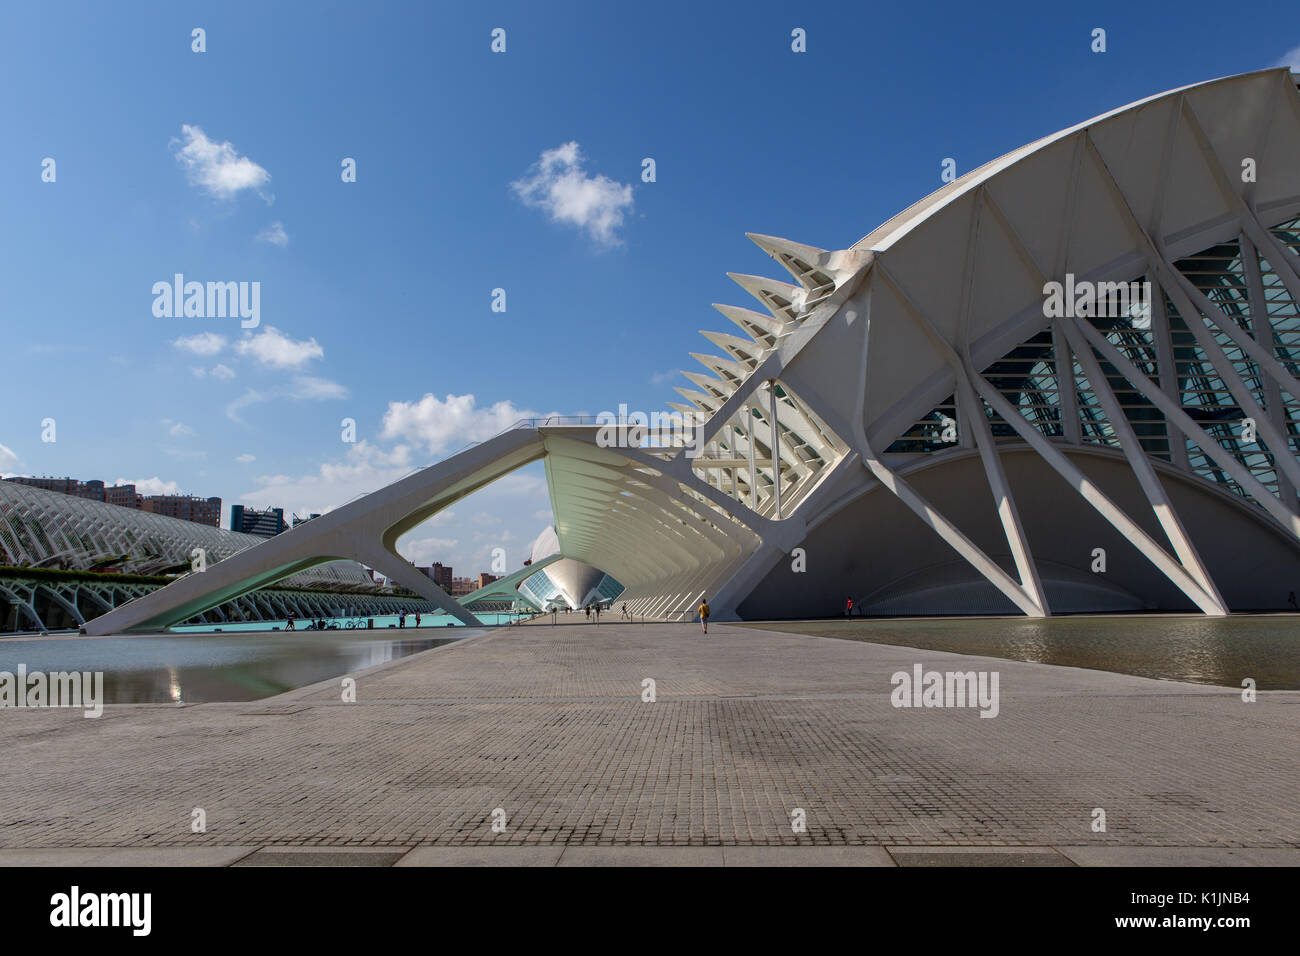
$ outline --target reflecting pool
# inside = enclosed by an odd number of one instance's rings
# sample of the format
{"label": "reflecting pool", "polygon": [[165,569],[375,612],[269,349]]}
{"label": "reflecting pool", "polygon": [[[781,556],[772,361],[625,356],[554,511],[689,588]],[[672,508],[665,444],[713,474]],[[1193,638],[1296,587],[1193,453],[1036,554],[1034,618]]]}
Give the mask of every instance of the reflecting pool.
{"label": "reflecting pool", "polygon": [[1198,615],[1084,616],[1042,618],[864,620],[846,619],[755,623],[748,626],[803,634],[1119,672],[1139,676],[1236,687],[1247,677],[1255,679],[1257,689],[1300,689],[1300,615],[1278,614],[1214,618]]}
{"label": "reflecting pool", "polygon": [[27,673],[61,671],[104,672],[104,703],[190,703],[256,700],[319,681],[342,676],[483,632],[479,630],[460,628],[453,637],[437,631],[413,632],[400,638],[391,631],[321,631],[313,632],[93,638],[16,638],[0,640],[0,671],[17,672],[19,663],[26,665]]}
{"label": "reflecting pool", "polygon": [[[389,629],[410,630],[417,627],[415,614],[407,614],[404,629],[397,615],[375,615],[363,617],[334,617],[325,619],[329,628],[343,630],[385,630]],[[278,631],[286,631],[288,620],[250,622],[231,622],[216,624],[181,625],[170,628],[173,633],[236,633]],[[459,620],[445,613],[428,614],[422,613],[418,624],[420,628],[464,626]],[[527,616],[522,614],[494,613],[475,614],[483,625],[491,626],[511,624]],[[309,618],[296,618],[294,622],[294,632],[309,631],[312,622]]]}

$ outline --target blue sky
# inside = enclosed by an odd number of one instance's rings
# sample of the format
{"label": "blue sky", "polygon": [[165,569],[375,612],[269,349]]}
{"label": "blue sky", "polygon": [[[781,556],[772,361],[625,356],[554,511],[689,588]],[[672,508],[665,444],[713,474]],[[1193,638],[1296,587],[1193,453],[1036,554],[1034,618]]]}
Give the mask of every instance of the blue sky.
{"label": "blue sky", "polygon": [[[132,480],[223,500],[248,505],[324,511],[531,413],[663,408],[692,352],[711,350],[696,330],[729,326],[709,303],[752,304],[725,272],[778,273],[744,232],[767,232],[825,248],[843,248],[938,186],[942,159],[954,157],[960,173],[1061,127],[1178,85],[1290,62],[1300,69],[1300,3],[1262,0],[1247,7],[1195,0],[1178,5],[1119,3],[1053,4],[672,3],[366,4],[161,3],[9,4],[0,15],[0,259],[4,293],[0,473]],[[403,541],[408,558],[451,561],[459,573],[485,570],[497,545],[515,567],[550,516],[542,471],[534,466],[459,504]],[[190,280],[260,282],[260,325],[244,330],[238,318],[156,317],[152,287],[178,273]],[[1090,52],[1093,28],[1107,30],[1107,52]],[[807,53],[791,51],[792,29],[806,30]],[[343,158],[356,159],[356,183],[340,180]],[[356,443],[342,442],[342,419],[356,419]],[[506,52],[491,52],[492,29],[506,30]],[[656,182],[641,182],[643,158],[655,159]],[[206,30],[206,52],[192,52],[193,28]],[[506,290],[506,312],[491,311],[495,288]],[[55,181],[42,182],[43,159],[55,160]],[[40,440],[46,418],[55,419],[55,442]]]}

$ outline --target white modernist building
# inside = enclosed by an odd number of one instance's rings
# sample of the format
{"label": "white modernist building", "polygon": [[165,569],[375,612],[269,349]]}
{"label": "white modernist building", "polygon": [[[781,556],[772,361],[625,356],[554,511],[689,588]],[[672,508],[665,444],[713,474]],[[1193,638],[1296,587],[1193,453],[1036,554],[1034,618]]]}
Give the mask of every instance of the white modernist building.
{"label": "white modernist building", "polygon": [[[73,627],[159,588],[150,578],[190,568],[198,552],[216,563],[265,540],[260,537],[0,480],[0,632]],[[406,606],[399,597],[386,595],[361,565],[349,560],[317,565],[278,582],[276,590],[238,596],[225,606],[213,605],[200,620],[216,625],[233,622],[332,616],[345,612],[384,615]]]}
{"label": "white modernist building", "polygon": [[703,594],[719,619],[834,615],[850,597],[864,614],[1199,610],[1209,615],[1288,606],[1300,576],[1300,91],[1288,70],[1269,70],[1186,87],[1146,99],[1022,147],[946,185],[842,251],[828,251],[762,235],[751,237],[789,272],[793,282],[734,275],[763,311],[718,306],[738,332],[705,334],[721,354],[703,356],[678,409],[704,420],[694,448],[661,448],[627,432],[569,420],[534,420],[92,622],[91,633],[165,626],[213,602],[329,559],[357,559],[472,623],[474,617],[394,553],[398,536],[473,490],[531,461],[545,460],[560,556],[606,571],[627,587],[619,599],[648,618],[688,618]]}

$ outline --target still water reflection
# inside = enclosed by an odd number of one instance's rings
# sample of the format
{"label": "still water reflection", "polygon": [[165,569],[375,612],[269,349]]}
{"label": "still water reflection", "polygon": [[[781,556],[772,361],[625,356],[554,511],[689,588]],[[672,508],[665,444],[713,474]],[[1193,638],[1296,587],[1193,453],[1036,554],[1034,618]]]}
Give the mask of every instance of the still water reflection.
{"label": "still water reflection", "polygon": [[318,681],[347,674],[448,643],[481,632],[461,627],[450,637],[402,639],[389,635],[366,637],[363,632],[322,631],[291,634],[214,635],[209,637],[171,637],[12,639],[0,641],[0,670],[16,674],[19,663],[29,671],[103,671],[106,703],[247,701],[267,697]]}
{"label": "still water reflection", "polygon": [[765,623],[753,626],[796,633],[1111,671],[1140,676],[1239,687],[1244,677],[1254,678],[1259,689],[1300,689],[1300,615],[1237,616],[1226,618],[1154,615],[1138,616],[916,620],[839,620]]}

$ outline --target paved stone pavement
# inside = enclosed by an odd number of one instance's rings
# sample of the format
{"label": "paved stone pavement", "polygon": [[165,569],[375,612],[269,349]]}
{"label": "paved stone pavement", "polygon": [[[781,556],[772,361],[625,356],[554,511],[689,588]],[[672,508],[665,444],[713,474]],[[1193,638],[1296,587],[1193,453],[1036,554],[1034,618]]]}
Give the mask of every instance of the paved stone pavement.
{"label": "paved stone pavement", "polygon": [[[67,710],[0,710],[0,863],[131,862],[234,864],[286,863],[599,865],[607,862],[732,865],[772,862],[857,865],[1064,864],[1300,864],[1300,692],[1263,692],[1249,705],[1232,689],[714,624],[706,639],[695,626],[602,624],[502,628],[357,674],[357,703],[343,703],[338,679],[254,703],[110,706],[98,721]],[[987,720],[974,709],[894,709],[890,675],[918,663],[928,670],[986,670],[1000,673],[1000,714]],[[190,832],[195,807],[206,811],[206,833]],[[657,701],[641,701],[644,678],[656,681]],[[1094,807],[1106,811],[1106,832],[1092,832]],[[804,810],[806,833],[792,830],[794,810]],[[492,830],[496,807],[505,813],[504,833]]]}

